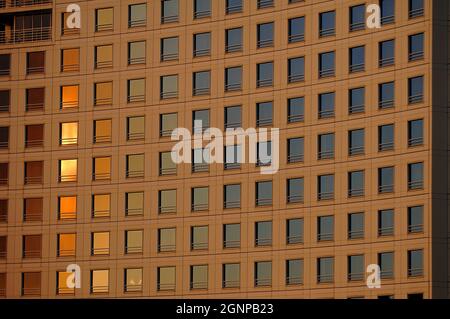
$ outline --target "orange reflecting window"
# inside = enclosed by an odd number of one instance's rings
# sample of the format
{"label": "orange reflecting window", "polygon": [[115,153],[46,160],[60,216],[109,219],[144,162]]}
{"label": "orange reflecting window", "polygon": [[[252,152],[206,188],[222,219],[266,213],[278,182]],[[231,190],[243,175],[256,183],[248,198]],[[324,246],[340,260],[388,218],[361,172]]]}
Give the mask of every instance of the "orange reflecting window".
{"label": "orange reflecting window", "polygon": [[94,105],[97,106],[106,105],[110,105],[112,104],[113,94],[113,82],[98,82],[100,83],[95,83],[94,88]]}
{"label": "orange reflecting window", "polygon": [[78,122],[69,122],[67,123],[61,123],[60,128],[60,144],[63,145],[68,145],[77,144],[78,132]]}
{"label": "orange reflecting window", "polygon": [[77,85],[71,85],[69,86],[62,86],[61,89],[61,108],[65,109],[66,108],[71,108],[78,107],[79,97],[79,86]]}
{"label": "orange reflecting window", "polygon": [[100,46],[96,46],[95,49],[95,66],[96,68],[100,68],[111,67],[113,64],[113,46],[111,45],[104,45]]}
{"label": "orange reflecting window", "polygon": [[75,219],[76,217],[77,205],[77,200],[76,196],[63,196],[59,197],[59,219]]}
{"label": "orange reflecting window", "polygon": [[109,253],[109,244],[110,236],[109,232],[96,232],[92,234],[92,255],[108,255]]}
{"label": "orange reflecting window", "polygon": [[110,194],[95,194],[92,199],[93,203],[92,205],[93,207],[93,217],[109,217],[110,215]]}
{"label": "orange reflecting window", "polygon": [[73,295],[75,292],[75,288],[69,288],[67,285],[67,281],[70,275],[74,273],[70,272],[60,271],[58,272],[57,273],[57,291],[58,295]]}
{"label": "orange reflecting window", "polygon": [[61,52],[61,72],[79,71],[80,63],[80,55],[79,57],[80,49],[78,48],[74,48],[70,49],[63,49]]}
{"label": "orange reflecting window", "polygon": [[109,289],[109,270],[93,270],[91,273],[91,292],[94,293],[108,293]]}
{"label": "orange reflecting window", "polygon": [[98,158],[94,158],[93,169],[94,173],[93,176],[94,180],[106,180],[111,178],[111,158],[109,157],[96,157]]}
{"label": "orange reflecting window", "polygon": [[77,181],[77,159],[67,159],[63,160],[60,160],[60,162],[59,169],[60,167],[59,178],[60,182],[72,182]]}
{"label": "orange reflecting window", "polygon": [[95,120],[94,123],[94,143],[106,142],[110,142],[111,141],[112,133],[112,120],[110,119],[107,119],[103,120]]}
{"label": "orange reflecting window", "polygon": [[59,234],[58,237],[58,256],[62,257],[67,256],[75,256],[76,250],[76,234],[74,233],[71,233],[67,234]]}

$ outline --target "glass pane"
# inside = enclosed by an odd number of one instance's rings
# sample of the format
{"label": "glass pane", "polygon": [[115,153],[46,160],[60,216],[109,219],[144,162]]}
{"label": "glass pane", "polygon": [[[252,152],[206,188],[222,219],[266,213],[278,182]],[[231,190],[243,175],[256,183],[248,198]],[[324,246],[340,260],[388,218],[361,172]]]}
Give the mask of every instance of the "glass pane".
{"label": "glass pane", "polygon": [[73,159],[69,160],[60,160],[60,180],[61,182],[68,181],[76,181],[77,179],[77,159]]}
{"label": "glass pane", "polygon": [[78,130],[78,122],[71,122],[69,123],[61,123],[61,142],[60,140],[61,145],[66,145],[77,144]]}
{"label": "glass pane", "polygon": [[61,107],[63,108],[78,107],[79,95],[79,89],[78,85],[72,85],[70,86],[65,86],[61,87]]}
{"label": "glass pane", "polygon": [[76,217],[77,207],[77,200],[76,196],[61,196],[59,199],[59,218],[62,219],[72,219]]}

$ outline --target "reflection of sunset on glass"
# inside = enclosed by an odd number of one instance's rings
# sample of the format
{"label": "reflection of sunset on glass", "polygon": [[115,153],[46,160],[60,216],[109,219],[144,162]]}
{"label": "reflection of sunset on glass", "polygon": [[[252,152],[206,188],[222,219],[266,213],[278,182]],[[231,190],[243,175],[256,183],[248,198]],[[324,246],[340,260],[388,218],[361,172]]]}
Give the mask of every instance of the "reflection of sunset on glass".
{"label": "reflection of sunset on glass", "polygon": [[79,87],[78,85],[74,85],[72,86],[63,86],[62,89],[62,97],[61,95],[62,101],[62,106],[63,108],[70,107],[77,107],[78,105],[78,100],[79,96],[78,95],[79,91]]}
{"label": "reflection of sunset on glass", "polygon": [[66,181],[72,181],[76,180],[77,174],[77,159],[72,159],[68,160],[61,160],[60,165],[60,174],[62,178]]}
{"label": "reflection of sunset on glass", "polygon": [[66,145],[77,144],[78,130],[78,125],[77,121],[72,123],[62,123],[61,126],[61,145]]}

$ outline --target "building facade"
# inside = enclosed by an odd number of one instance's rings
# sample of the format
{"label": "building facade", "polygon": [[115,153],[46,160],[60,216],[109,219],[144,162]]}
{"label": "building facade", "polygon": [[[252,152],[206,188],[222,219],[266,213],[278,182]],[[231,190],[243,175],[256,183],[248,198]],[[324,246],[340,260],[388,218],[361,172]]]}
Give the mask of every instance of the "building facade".
{"label": "building facade", "polygon": [[[382,298],[447,298],[449,294],[448,147],[448,60],[449,4],[444,0],[91,0],[4,0],[0,2],[0,297],[5,298]],[[202,119],[202,128],[279,128],[279,169],[275,175],[261,175],[261,163],[237,163],[230,150],[240,150],[235,144],[224,147],[225,163],[173,163],[171,131],[178,126],[192,130],[194,121]],[[380,265],[382,287],[369,289],[366,284],[368,265]],[[367,6],[377,3],[381,9],[381,28],[367,25]],[[80,274],[80,288],[67,286],[69,264]],[[75,13],[66,13],[69,4],[76,4]],[[195,159],[201,148],[191,150]]]}

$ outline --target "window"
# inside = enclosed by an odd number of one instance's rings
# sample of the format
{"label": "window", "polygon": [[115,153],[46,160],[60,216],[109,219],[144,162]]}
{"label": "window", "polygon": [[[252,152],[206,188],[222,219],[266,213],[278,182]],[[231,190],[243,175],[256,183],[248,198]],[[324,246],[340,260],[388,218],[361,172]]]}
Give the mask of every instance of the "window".
{"label": "window", "polygon": [[160,152],[160,159],[159,157],[160,165],[160,170],[159,172],[160,176],[169,175],[173,175],[177,173],[177,168],[176,163],[173,162],[172,158],[172,154],[171,150],[166,152]]}
{"label": "window", "polygon": [[242,0],[226,0],[226,14],[238,13],[242,12]]}
{"label": "window", "polygon": [[91,241],[92,255],[109,255],[110,241],[110,233],[108,232],[93,232],[91,235]]}
{"label": "window", "polygon": [[395,40],[388,40],[379,43],[379,67],[383,67],[390,66],[395,64]]}
{"label": "window", "polygon": [[288,112],[288,123],[302,122],[304,119],[304,97],[298,97],[294,98],[289,98],[287,102]]}
{"label": "window", "polygon": [[198,289],[207,289],[208,287],[208,265],[192,265],[190,269],[190,288],[191,290]]}
{"label": "window", "polygon": [[143,251],[143,231],[141,230],[128,230],[130,231],[125,231],[125,252],[126,254],[137,253],[142,253]]}
{"label": "window", "polygon": [[225,68],[225,91],[227,92],[234,91],[238,91],[242,89],[242,66],[239,66],[235,67]]}
{"label": "window", "polygon": [[240,162],[241,164],[243,158],[242,155],[242,149],[241,145],[228,145],[224,147],[224,168],[225,170],[234,169],[240,168]]}
{"label": "window", "polygon": [[289,138],[287,141],[288,152],[288,156],[287,159],[288,163],[294,163],[303,162],[304,158],[304,139],[303,137],[300,137],[296,138]]}
{"label": "window", "polygon": [[111,177],[111,157],[95,157],[93,160],[93,179],[94,181],[103,180],[109,180]]}
{"label": "window", "polygon": [[8,199],[0,199],[0,223],[4,223],[8,221]]}
{"label": "window", "polygon": [[143,116],[133,116],[131,117],[127,117],[127,140],[140,140],[145,138],[145,117]]}
{"label": "window", "polygon": [[177,193],[176,189],[171,189],[173,190],[160,190],[159,193],[159,213],[174,213],[176,212],[177,204]]}
{"label": "window", "polygon": [[320,283],[332,283],[334,280],[334,257],[322,257],[317,259],[317,282]]}
{"label": "window", "polygon": [[4,90],[0,90],[0,112],[9,112],[10,100],[10,89],[6,90],[2,89]]}
{"label": "window", "polygon": [[125,292],[142,292],[143,286],[143,272],[142,268],[128,268],[124,270],[124,280],[125,284],[124,289]]}
{"label": "window", "polygon": [[392,236],[394,233],[394,210],[392,209],[387,209],[383,210],[378,211],[378,236]]}
{"label": "window", "polygon": [[301,203],[303,202],[304,194],[304,179],[302,178],[290,178],[292,179],[287,179],[287,203]]}
{"label": "window", "polygon": [[256,206],[261,206],[272,205],[272,181],[262,181],[260,182],[256,182],[255,186],[256,190]]}
{"label": "window", "polygon": [[381,24],[383,25],[390,24],[395,22],[395,0],[380,0],[381,14]]}
{"label": "window", "polygon": [[191,228],[191,249],[194,250],[201,250],[208,249],[208,226],[194,226],[192,227]]}
{"label": "window", "polygon": [[408,100],[409,104],[414,104],[423,102],[423,76],[419,76],[417,77],[409,78],[408,81]]}
{"label": "window", "polygon": [[225,129],[232,128],[238,128],[242,126],[242,107],[240,106],[230,106],[224,108],[224,127]]}
{"label": "window", "polygon": [[240,246],[240,224],[224,224],[223,227],[223,248],[239,248]]}
{"label": "window", "polygon": [[80,69],[80,49],[78,48],[73,48],[69,49],[62,49],[61,52],[61,72],[78,72]]}
{"label": "window", "polygon": [[160,114],[160,137],[166,137],[171,136],[172,131],[178,126],[177,115],[177,113],[167,113],[165,114]]}
{"label": "window", "polygon": [[318,159],[330,159],[334,158],[334,148],[335,140],[334,133],[328,133],[326,134],[322,134],[318,136]]}
{"label": "window", "polygon": [[201,71],[197,72],[193,72],[193,95],[195,96],[206,95],[210,94],[210,71]]}
{"label": "window", "polygon": [[365,150],[365,130],[363,129],[356,129],[348,132],[348,142],[349,144],[348,155],[351,156],[359,155],[364,154]]}
{"label": "window", "polygon": [[195,187],[191,189],[191,193],[192,211],[199,211],[208,210],[209,204],[209,187]]}
{"label": "window", "polygon": [[68,122],[64,123],[60,123],[60,145],[76,145],[78,142],[78,122]]}
{"label": "window", "polygon": [[408,146],[414,146],[423,145],[423,120],[421,119],[419,120],[414,120],[408,121]]}
{"label": "window", "polygon": [[332,51],[331,52],[327,52],[319,54],[319,78],[329,77],[335,75],[335,53],[336,52]]}
{"label": "window", "polygon": [[24,184],[42,184],[43,180],[44,168],[43,161],[29,161],[24,163]]}
{"label": "window", "polygon": [[393,150],[394,148],[394,124],[389,124],[385,125],[382,125],[378,127],[378,135],[379,133],[378,144],[379,142],[378,150],[381,151]]}
{"label": "window", "polygon": [[94,84],[94,105],[96,106],[111,105],[113,100],[113,82],[99,82]]}
{"label": "window", "polygon": [[259,262],[255,262],[255,267],[254,269],[255,273],[254,272],[255,287],[270,287],[272,284],[272,262],[270,261],[261,261]]}
{"label": "window", "polygon": [[76,28],[69,28],[67,24],[67,21],[69,21],[70,17],[72,14],[72,12],[67,12],[63,11],[61,15],[61,35],[77,35],[80,33],[80,29]]}
{"label": "window", "polygon": [[286,222],[286,243],[289,244],[294,244],[303,243],[304,231],[304,222],[303,218],[297,218],[293,219],[288,219]]}
{"label": "window", "polygon": [[138,4],[130,4],[128,7],[128,27],[130,28],[134,27],[145,26],[146,25],[147,7],[146,3],[142,3]]}
{"label": "window", "polygon": [[112,67],[113,65],[113,45],[103,45],[99,46],[95,46],[95,67],[96,69]]}
{"label": "window", "polygon": [[94,120],[94,125],[93,129],[94,133],[93,140],[94,143],[100,143],[111,142],[112,136],[112,120],[110,119],[106,119],[102,120]]}
{"label": "window", "polygon": [[362,170],[358,171],[353,171],[348,173],[348,196],[351,197],[355,197],[364,196],[364,172],[365,171]]}
{"label": "window", "polygon": [[129,178],[144,177],[144,163],[145,159],[144,154],[129,154],[131,155],[126,155],[126,177]]}
{"label": "window", "polygon": [[335,35],[335,11],[331,11],[327,12],[324,12],[319,14],[319,36],[322,37],[331,36]]}
{"label": "window", "polygon": [[45,51],[38,51],[34,52],[28,52],[27,55],[27,74],[35,74],[44,73],[45,71]]}
{"label": "window", "polygon": [[42,235],[24,235],[23,238],[23,253],[22,257],[25,258],[39,258],[41,257],[42,245]]}
{"label": "window", "polygon": [[170,37],[168,38],[162,38],[161,41],[161,61],[163,61],[178,60],[179,42],[179,38],[177,37]]}
{"label": "window", "polygon": [[424,185],[424,166],[423,162],[419,162],[421,163],[414,163],[408,164],[408,190],[414,190],[423,189]]}
{"label": "window", "polygon": [[203,33],[193,34],[193,42],[194,40],[193,46],[194,50],[193,55],[195,57],[205,56],[209,56],[210,55],[211,45],[211,34],[210,32],[207,32]]}
{"label": "window", "polygon": [[355,31],[364,30],[366,21],[365,14],[366,9],[364,4],[359,5],[353,6],[349,8],[350,13],[349,16],[350,21],[349,22],[349,31],[351,32]]}
{"label": "window", "polygon": [[225,32],[225,49],[226,53],[237,52],[243,51],[242,50],[242,37],[243,31],[242,27],[238,27],[240,28],[235,28],[227,29]]}
{"label": "window", "polygon": [[263,87],[272,86],[273,84],[273,62],[267,62],[265,63],[261,63],[257,64],[257,80],[256,85],[259,89],[259,87]]}
{"label": "window", "polygon": [[41,292],[41,273],[39,272],[23,272],[22,275],[22,283],[21,292],[22,296],[40,296]]}
{"label": "window", "polygon": [[70,289],[67,285],[69,278],[73,273],[71,272],[61,271],[57,271],[57,295],[74,295],[75,293],[75,287],[71,288]]}
{"label": "window", "polygon": [[9,126],[4,126],[0,127],[0,149],[8,149],[9,147]]}
{"label": "window", "polygon": [[259,127],[263,126],[272,125],[273,117],[273,103],[274,102],[271,101],[267,102],[261,102],[256,104],[256,126]]}
{"label": "window", "polygon": [[240,286],[240,264],[238,263],[231,263],[229,264],[223,264],[222,267],[222,287],[225,288],[239,288]]}
{"label": "window", "polygon": [[100,8],[102,9],[97,9],[95,10],[96,14],[95,25],[95,31],[97,32],[102,31],[113,30],[113,8]]}
{"label": "window", "polygon": [[381,271],[380,275],[381,279],[393,279],[394,275],[394,253],[392,252],[383,252],[378,254],[378,264],[380,267]]}
{"label": "window", "polygon": [[268,142],[257,142],[257,153],[256,166],[267,166],[271,165],[272,157],[272,146],[271,141],[266,141]]}
{"label": "window", "polygon": [[193,130],[194,134],[200,132],[209,128],[210,124],[210,110],[208,109],[204,109],[202,110],[194,110],[192,113],[193,126]]}
{"label": "window", "polygon": [[348,239],[360,239],[364,238],[364,213],[360,212],[358,213],[352,213],[348,214]]}
{"label": "window", "polygon": [[0,76],[3,76],[10,75],[11,61],[11,55],[9,54],[0,54]]}
{"label": "window", "polygon": [[330,174],[328,175],[324,175],[318,176],[318,200],[322,200],[333,199],[334,197],[334,175]]}
{"label": "window", "polygon": [[297,58],[292,58],[288,59],[288,82],[291,83],[302,81],[304,80],[304,71],[305,67],[304,62],[304,57],[295,57]]}
{"label": "window", "polygon": [[260,9],[266,8],[273,7],[274,3],[273,5],[273,0],[256,0],[258,1],[257,4],[257,8]]}
{"label": "window", "polygon": [[378,169],[378,181],[379,185],[378,187],[379,193],[392,193],[394,190],[394,167],[384,167]]}
{"label": "window", "polygon": [[414,34],[409,36],[408,39],[408,58],[410,62],[413,61],[422,60],[424,57],[424,34],[422,33],[417,33],[419,34]]}
{"label": "window", "polygon": [[424,228],[423,221],[424,220],[423,215],[423,206],[410,206],[412,207],[408,207],[408,233],[412,234],[415,233],[419,233],[423,232]]}
{"label": "window", "polygon": [[76,252],[76,234],[74,233],[65,233],[61,234],[58,234],[58,238],[57,255],[58,257],[62,257],[75,256]]}
{"label": "window", "polygon": [[354,88],[349,90],[349,114],[354,114],[364,112],[365,106],[365,89],[364,87],[360,87],[358,88]]}
{"label": "window", "polygon": [[158,267],[157,286],[158,291],[170,291],[175,290],[176,284],[176,267],[174,266],[169,266],[167,267]]}
{"label": "window", "polygon": [[76,182],[77,180],[77,159],[62,159],[64,160],[59,160],[59,182]]}
{"label": "window", "polygon": [[42,221],[43,213],[43,198],[41,197],[37,197],[35,198],[24,198],[23,203],[24,207],[23,208],[23,217],[24,221],[28,222],[29,221]]}
{"label": "window", "polygon": [[270,23],[266,23],[260,24],[257,25],[257,48],[273,47],[274,28],[274,24],[275,23],[271,22]]}
{"label": "window", "polygon": [[3,260],[6,259],[7,255],[7,236],[0,236],[0,260],[3,259]]}
{"label": "window", "polygon": [[265,246],[271,246],[272,244],[272,221],[263,221],[261,222],[256,222],[255,225],[255,245],[256,247]]}
{"label": "window", "polygon": [[317,240],[320,241],[332,241],[334,238],[334,216],[321,216],[317,218]]}
{"label": "window", "polygon": [[0,185],[8,185],[9,175],[9,163],[0,163]]}
{"label": "window", "polygon": [[303,259],[294,259],[290,260],[286,260],[286,285],[296,285],[303,284],[303,274],[304,266]]}
{"label": "window", "polygon": [[139,216],[143,215],[144,209],[144,192],[129,192],[125,193],[125,212],[126,216]]}
{"label": "window", "polygon": [[241,185],[239,184],[231,184],[229,185],[224,185],[224,208],[240,208],[241,196]]}
{"label": "window", "polygon": [[349,62],[349,72],[352,73],[363,71],[364,71],[365,67],[365,46],[357,46],[359,47],[354,47],[349,49],[349,55],[350,57]]}
{"label": "window", "polygon": [[293,43],[297,42],[304,41],[305,31],[305,17],[295,17],[297,18],[292,18],[288,20],[288,41],[289,43]]}
{"label": "window", "polygon": [[137,102],[141,102],[145,101],[145,79],[141,78],[142,79],[132,79],[128,80],[127,85],[127,101],[128,103]]}
{"label": "window", "polygon": [[77,108],[79,104],[79,86],[77,85],[69,85],[65,86],[61,86],[61,109],[73,108]]}
{"label": "window", "polygon": [[335,99],[335,95],[334,91],[329,93],[325,93],[319,94],[319,110],[318,115],[319,119],[329,118],[334,117]]}
{"label": "window", "polygon": [[161,23],[179,22],[178,21],[178,13],[179,10],[178,5],[179,0],[162,0],[161,3]]}
{"label": "window", "polygon": [[[40,87],[38,88],[30,88],[26,89],[26,111],[40,111],[44,110],[45,102],[45,89],[44,87]],[[9,94],[8,97],[9,99]],[[8,106],[9,108],[9,103]]]}
{"label": "window", "polygon": [[424,15],[424,5],[423,0],[409,0],[409,18],[414,18],[419,17]]}
{"label": "window", "polygon": [[162,228],[158,230],[158,251],[161,252],[172,252],[176,250],[176,228]]}
{"label": "window", "polygon": [[365,275],[364,259],[364,255],[350,255],[352,256],[348,256],[348,281],[361,281],[364,279]]}
{"label": "window", "polygon": [[75,196],[60,196],[58,199],[58,219],[61,220],[69,220],[76,219],[77,211],[77,197]]}
{"label": "window", "polygon": [[177,98],[178,96],[178,75],[164,75],[166,76],[161,76],[160,81],[160,98],[163,99]]}
{"label": "window", "polygon": [[91,293],[94,294],[108,293],[109,291],[109,270],[92,270],[91,273]]}
{"label": "window", "polygon": [[211,0],[194,0],[194,19],[198,19],[208,17],[212,16],[211,15]]}
{"label": "window", "polygon": [[129,42],[128,45],[128,63],[129,65],[140,64],[145,64],[146,62],[146,41],[136,41],[134,42]]}

